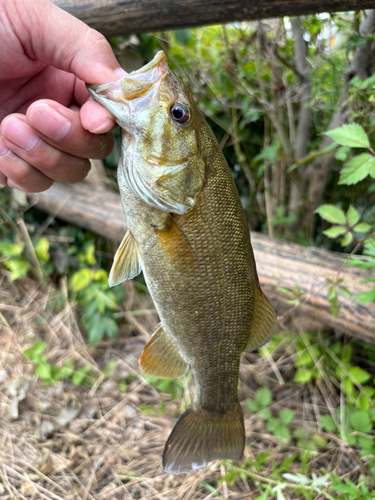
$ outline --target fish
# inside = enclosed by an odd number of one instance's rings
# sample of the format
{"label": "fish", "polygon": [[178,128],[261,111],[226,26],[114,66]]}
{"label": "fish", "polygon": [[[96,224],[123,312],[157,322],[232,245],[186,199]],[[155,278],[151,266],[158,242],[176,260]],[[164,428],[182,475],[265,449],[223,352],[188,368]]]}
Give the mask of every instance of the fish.
{"label": "fish", "polygon": [[117,250],[109,277],[109,286],[137,276],[141,270],[161,321],[140,356],[140,368],[145,375],[164,378],[179,378],[191,368],[195,382],[195,394],[191,403],[179,418],[166,442],[163,454],[163,467],[166,472],[179,474],[205,467],[211,460],[222,459],[240,460],[243,455],[245,440],[244,420],[237,392],[241,353],[253,350],[265,344],[277,330],[277,317],[260,287],[245,215],[229,167],[214,135],[186,86],[170,69],[165,52],[159,51],[151,62],[117,81],[102,85],[87,85],[92,98],[112,113],[121,129],[121,155],[118,167],[118,183],[128,230]]}

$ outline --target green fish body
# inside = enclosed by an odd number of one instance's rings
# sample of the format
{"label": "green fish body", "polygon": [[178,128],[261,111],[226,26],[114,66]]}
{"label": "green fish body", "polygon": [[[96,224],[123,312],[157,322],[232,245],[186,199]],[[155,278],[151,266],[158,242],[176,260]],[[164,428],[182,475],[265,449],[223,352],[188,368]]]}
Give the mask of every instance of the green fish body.
{"label": "green fish body", "polygon": [[238,459],[242,457],[245,441],[243,417],[237,394],[239,368],[241,353],[261,346],[272,336],[277,326],[275,315],[259,284],[245,216],[227,163],[213,134],[187,89],[169,69],[164,52],[159,52],[149,64],[117,82],[97,87],[88,87],[92,96],[114,114],[122,130],[122,152],[118,172],[118,179],[128,231],[116,254],[110,277],[111,286],[136,276],[142,269],[149,290],[160,318],[160,324],[141,355],[140,366],[145,375],[168,378],[181,377],[190,366],[194,376],[196,388],[194,400],[177,422],[166,444],[163,456],[164,471],[175,473],[188,472],[205,466],[213,459]]}

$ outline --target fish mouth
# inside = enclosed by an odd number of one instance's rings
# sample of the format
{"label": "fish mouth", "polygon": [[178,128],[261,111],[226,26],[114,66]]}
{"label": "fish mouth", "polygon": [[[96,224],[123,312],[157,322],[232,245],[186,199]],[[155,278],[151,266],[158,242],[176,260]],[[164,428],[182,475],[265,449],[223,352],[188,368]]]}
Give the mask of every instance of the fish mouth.
{"label": "fish mouth", "polygon": [[[118,103],[129,104],[130,101],[144,97],[156,83],[158,83],[165,79],[169,73],[166,54],[160,50],[149,63],[119,80],[101,85],[85,85],[93,99],[101,104],[117,117],[117,113],[114,111],[115,107],[109,103]],[[143,104],[147,106],[147,101]]]}

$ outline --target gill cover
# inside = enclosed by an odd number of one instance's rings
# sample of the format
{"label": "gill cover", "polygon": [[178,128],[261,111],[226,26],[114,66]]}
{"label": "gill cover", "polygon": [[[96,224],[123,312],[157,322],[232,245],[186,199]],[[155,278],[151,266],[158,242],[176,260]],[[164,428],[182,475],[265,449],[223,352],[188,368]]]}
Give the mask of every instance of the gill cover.
{"label": "gill cover", "polygon": [[[168,68],[165,52],[160,51],[150,63],[119,81],[99,86],[87,86],[93,98],[115,115],[117,122],[123,130],[122,139],[122,155],[119,165],[126,181],[136,196],[149,206],[167,212],[182,214],[194,206],[204,183],[206,165],[200,151],[199,124],[203,119],[187,89]],[[189,116],[185,123],[180,123],[173,116],[170,109],[176,102],[188,110]]]}

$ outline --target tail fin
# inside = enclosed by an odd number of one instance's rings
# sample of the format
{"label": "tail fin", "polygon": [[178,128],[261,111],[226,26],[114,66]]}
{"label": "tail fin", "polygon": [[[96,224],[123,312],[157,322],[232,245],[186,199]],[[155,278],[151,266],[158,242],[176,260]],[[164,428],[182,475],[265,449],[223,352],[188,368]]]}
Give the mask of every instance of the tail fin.
{"label": "tail fin", "polygon": [[242,458],[245,442],[244,420],[239,402],[230,412],[223,414],[209,412],[200,408],[193,402],[181,416],[175,426],[166,443],[163,455],[163,468],[166,472],[179,474],[192,471],[206,466],[209,461],[217,459],[229,459],[238,460]]}

